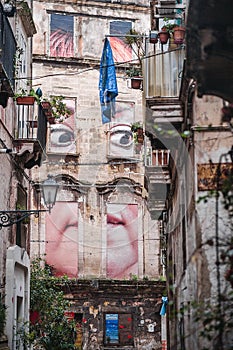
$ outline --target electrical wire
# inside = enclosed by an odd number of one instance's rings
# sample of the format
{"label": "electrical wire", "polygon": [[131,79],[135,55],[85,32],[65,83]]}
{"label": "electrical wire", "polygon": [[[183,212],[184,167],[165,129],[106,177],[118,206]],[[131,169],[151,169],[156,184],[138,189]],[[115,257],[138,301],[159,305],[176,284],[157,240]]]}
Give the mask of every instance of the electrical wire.
{"label": "electrical wire", "polygon": [[[96,65],[94,65],[94,67],[87,68],[82,70],[83,71],[76,72],[70,72],[70,73],[66,71],[63,73],[48,74],[39,76],[31,77],[22,77],[14,78],[14,80],[26,80],[31,81],[39,79],[41,79],[49,77],[61,76],[65,75],[66,76],[79,75],[84,73],[88,71],[97,70],[101,69],[100,68],[100,64]],[[142,60],[148,59],[149,58],[166,54],[171,52],[184,50],[182,49],[184,48],[180,47],[175,49],[166,51],[162,51],[158,53],[153,54],[142,57]],[[134,59],[130,60],[122,62],[117,62],[113,64],[101,66],[104,68],[113,66],[117,67],[122,65],[126,65],[138,61],[138,59]],[[1,80],[9,80],[8,78],[4,78]]]}

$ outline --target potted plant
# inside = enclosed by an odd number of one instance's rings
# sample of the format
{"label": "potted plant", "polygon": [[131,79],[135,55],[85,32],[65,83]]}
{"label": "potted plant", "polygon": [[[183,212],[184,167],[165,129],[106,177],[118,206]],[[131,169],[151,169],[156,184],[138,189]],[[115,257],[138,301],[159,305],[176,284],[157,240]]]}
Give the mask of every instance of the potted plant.
{"label": "potted plant", "polygon": [[140,89],[142,84],[143,77],[142,76],[142,72],[140,68],[134,66],[126,70],[126,75],[131,78],[131,88],[136,89]]}
{"label": "potted plant", "polygon": [[140,89],[142,86],[142,79],[143,81],[142,74],[142,61],[145,54],[143,42],[143,35],[133,29],[131,29],[126,35],[124,40],[126,44],[127,45],[131,48],[133,52],[136,56],[138,60],[138,64],[137,66],[135,65],[130,68],[126,71],[126,75],[131,78],[131,88],[136,89]]}
{"label": "potted plant", "polygon": [[41,106],[49,124],[54,124],[55,122],[55,116],[53,116],[52,106],[50,102],[48,100],[44,100],[41,102]]}
{"label": "potted plant", "polygon": [[149,42],[153,44],[156,44],[158,41],[158,31],[154,30],[151,30],[149,34]]}
{"label": "potted plant", "polygon": [[144,138],[143,130],[143,126],[142,126],[141,122],[136,122],[131,125],[131,131],[133,132],[134,136],[134,140],[136,143],[143,144]]}
{"label": "potted plant", "polygon": [[45,115],[47,119],[50,124],[58,123],[62,122],[71,115],[71,111],[67,106],[64,100],[66,98],[63,96],[51,96],[53,97],[43,99],[41,102],[41,106]]}
{"label": "potted plant", "polygon": [[29,93],[26,89],[21,89],[21,92],[16,94],[15,94],[14,98],[16,101],[17,105],[34,105],[35,101],[38,103],[40,103],[40,98],[32,88]]}
{"label": "potted plant", "polygon": [[174,43],[178,45],[182,44],[184,42],[185,32],[185,27],[177,25],[173,28],[173,33]]}
{"label": "potted plant", "polygon": [[165,17],[163,20],[164,24],[160,32],[159,30],[158,36],[161,44],[166,44],[171,36],[173,31],[173,28],[177,25],[173,23],[171,23],[169,19]]}

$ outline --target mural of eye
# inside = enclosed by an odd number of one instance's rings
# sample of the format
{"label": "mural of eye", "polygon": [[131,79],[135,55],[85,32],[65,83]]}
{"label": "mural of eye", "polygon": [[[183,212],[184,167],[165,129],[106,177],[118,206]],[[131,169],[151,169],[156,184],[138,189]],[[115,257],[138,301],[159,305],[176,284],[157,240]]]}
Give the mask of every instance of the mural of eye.
{"label": "mural of eye", "polygon": [[109,155],[112,156],[117,156],[132,157],[133,155],[134,144],[133,141],[133,134],[131,130],[131,126],[127,124],[117,124],[110,129],[109,144]]}
{"label": "mural of eye", "polygon": [[74,140],[74,135],[72,131],[68,130],[68,128],[62,125],[59,125],[58,123],[57,128],[53,127],[51,130],[51,144],[52,146],[61,147],[65,147],[71,144]]}
{"label": "mural of eye", "polygon": [[75,153],[76,151],[75,135],[73,130],[67,125],[63,124],[65,123],[61,123],[59,124],[55,124],[51,126],[50,138],[49,151],[57,153]]}
{"label": "mural of eye", "polygon": [[132,132],[121,130],[119,130],[112,133],[111,132],[110,138],[110,142],[121,147],[130,147],[133,141],[133,136]]}

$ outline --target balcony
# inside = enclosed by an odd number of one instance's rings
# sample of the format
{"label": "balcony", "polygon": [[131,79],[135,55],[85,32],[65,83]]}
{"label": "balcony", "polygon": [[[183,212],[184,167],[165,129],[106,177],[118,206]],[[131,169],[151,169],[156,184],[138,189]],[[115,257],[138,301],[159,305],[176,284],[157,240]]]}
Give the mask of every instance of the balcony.
{"label": "balcony", "polygon": [[46,148],[47,123],[47,119],[40,105],[36,105],[17,105],[17,121],[16,125],[14,142],[14,146],[17,150],[17,153],[25,168],[31,168],[36,165],[40,165],[43,153]]}
{"label": "balcony", "polygon": [[150,214],[153,219],[159,219],[162,214],[166,209],[166,201],[170,187],[171,180],[169,171],[170,151],[165,149],[160,149],[152,150],[151,147],[147,147],[147,156],[145,160],[145,187],[148,192],[148,198],[147,203]]}
{"label": "balcony", "polygon": [[146,99],[150,100],[157,97],[161,97],[178,98],[180,90],[183,68],[185,53],[184,46],[175,46],[174,50],[170,48],[170,44],[162,45],[159,43],[155,46],[147,42],[147,57],[150,56],[145,63],[145,77],[144,88]]}
{"label": "balcony", "polygon": [[2,84],[1,90],[8,92],[9,96],[13,96],[14,92],[14,59],[16,52],[16,41],[12,30],[8,20],[6,16],[5,17],[1,11],[0,16],[0,25],[1,29],[0,42],[0,77]]}
{"label": "balcony", "polygon": [[154,124],[160,125],[166,123],[166,124],[170,123],[177,128],[178,130],[183,121],[183,113],[182,104],[179,99],[182,77],[184,63],[185,51],[183,46],[178,46],[174,51],[169,49],[169,43],[165,45],[157,44],[154,50],[154,55],[152,52],[150,46],[154,46],[147,42],[148,50],[147,56],[151,56],[145,61],[145,79],[144,86],[146,110],[145,123],[146,131],[152,132]]}
{"label": "balcony", "polygon": [[180,4],[178,4],[176,0],[159,0],[157,4],[155,6],[155,18],[160,18],[162,14],[163,17],[175,18],[179,18],[180,16],[177,10],[184,10],[184,5]]}

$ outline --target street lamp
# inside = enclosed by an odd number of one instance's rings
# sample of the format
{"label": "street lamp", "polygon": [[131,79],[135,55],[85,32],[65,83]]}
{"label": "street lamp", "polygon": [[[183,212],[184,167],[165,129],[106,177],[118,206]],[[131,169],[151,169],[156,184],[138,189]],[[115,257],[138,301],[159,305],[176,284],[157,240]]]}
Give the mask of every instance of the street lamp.
{"label": "street lamp", "polygon": [[55,205],[57,193],[59,186],[52,176],[48,174],[48,178],[43,182],[41,186],[42,188],[42,192],[45,204],[49,211],[50,214],[52,207]]}
{"label": "street lamp", "polygon": [[45,181],[42,182],[41,187],[45,205],[48,209],[36,210],[20,210],[0,211],[0,229],[3,227],[7,227],[12,226],[12,225],[22,221],[32,215],[34,215],[38,217],[40,212],[44,212],[49,211],[49,214],[56,201],[57,191],[59,186],[50,174],[48,177]]}

